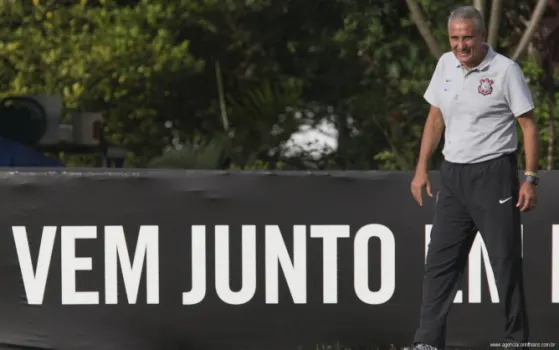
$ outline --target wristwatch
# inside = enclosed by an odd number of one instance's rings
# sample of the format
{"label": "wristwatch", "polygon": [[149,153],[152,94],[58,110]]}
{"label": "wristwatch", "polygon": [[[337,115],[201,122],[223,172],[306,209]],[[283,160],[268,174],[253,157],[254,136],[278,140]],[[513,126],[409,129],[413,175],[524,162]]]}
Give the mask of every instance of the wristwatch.
{"label": "wristwatch", "polygon": [[525,181],[529,183],[533,184],[537,186],[539,183],[539,179],[536,173],[534,172],[526,171],[525,174]]}

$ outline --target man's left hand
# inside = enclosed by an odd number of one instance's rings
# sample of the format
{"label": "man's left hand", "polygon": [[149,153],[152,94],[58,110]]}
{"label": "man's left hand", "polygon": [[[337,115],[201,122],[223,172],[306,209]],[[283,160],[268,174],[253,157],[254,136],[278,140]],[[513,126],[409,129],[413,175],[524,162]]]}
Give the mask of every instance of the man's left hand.
{"label": "man's left hand", "polygon": [[536,206],[537,202],[536,186],[533,184],[527,182],[523,182],[521,186],[519,192],[519,198],[516,206],[519,207],[521,212],[525,212],[531,210]]}

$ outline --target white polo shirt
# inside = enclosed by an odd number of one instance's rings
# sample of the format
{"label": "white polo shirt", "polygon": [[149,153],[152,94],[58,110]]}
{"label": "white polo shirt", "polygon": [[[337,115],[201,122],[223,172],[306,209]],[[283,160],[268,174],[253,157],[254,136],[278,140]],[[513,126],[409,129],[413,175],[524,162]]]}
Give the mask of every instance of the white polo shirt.
{"label": "white polo shirt", "polygon": [[522,71],[518,64],[495,51],[487,44],[488,52],[481,64],[469,71],[463,68],[452,52],[445,53],[439,60],[429,85],[424,95],[427,102],[441,110],[445,125],[443,155],[447,161],[455,163],[474,163],[489,160],[516,151],[518,145],[515,118],[535,108],[531,93],[527,85]]}

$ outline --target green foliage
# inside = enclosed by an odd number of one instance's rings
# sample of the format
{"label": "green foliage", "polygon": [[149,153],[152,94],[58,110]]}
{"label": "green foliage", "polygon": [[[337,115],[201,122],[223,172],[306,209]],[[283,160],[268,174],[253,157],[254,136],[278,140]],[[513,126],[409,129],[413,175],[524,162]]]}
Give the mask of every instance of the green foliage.
{"label": "green foliage", "polygon": [[[186,116],[169,112],[180,104],[172,87],[204,68],[204,61],[190,56],[188,40],[177,42],[170,32],[159,26],[156,19],[163,21],[174,16],[161,7],[143,2],[137,6],[123,8],[108,4],[104,6],[90,7],[82,4],[62,5],[51,2],[30,7],[21,2],[15,3],[0,15],[0,22],[11,31],[3,34],[0,49],[4,75],[0,78],[1,97],[20,94],[61,94],[64,99],[64,113],[70,113],[77,110],[101,111],[105,114],[109,139],[133,150],[132,163],[138,164],[156,154],[168,142],[169,134],[163,122],[180,120]],[[163,107],[168,113],[161,113]]]}
{"label": "green foliage", "polygon": [[212,170],[221,169],[228,144],[226,137],[218,137],[204,142],[196,143],[188,141],[178,149],[170,150],[166,152],[162,155],[151,160],[146,167],[153,168],[182,169]]}
{"label": "green foliage", "polygon": [[234,162],[240,166],[253,164],[259,159],[267,159],[272,163],[277,163],[281,158],[281,151],[280,146],[288,140],[293,133],[297,131],[302,121],[300,116],[301,107],[300,103],[302,88],[301,82],[293,79],[289,79],[274,84],[269,80],[265,80],[259,85],[249,89],[239,99],[229,94],[228,99],[231,114],[236,152],[234,156]]}
{"label": "green foliage", "polygon": [[[0,2],[0,97],[22,94],[61,94],[64,99],[64,122],[70,112],[82,110],[104,112],[108,140],[130,149],[127,166],[195,169],[228,167],[236,169],[375,169],[406,170],[414,168],[428,107],[422,97],[436,63],[430,54],[403,1],[347,0],[324,1],[216,0],[142,0],[70,1],[36,0]],[[288,158],[283,151],[292,134],[304,126],[313,126],[325,121],[333,122],[338,130],[338,150],[319,159],[303,154]],[[507,53],[515,47],[524,29],[523,18],[529,18],[533,4],[523,0],[512,0],[504,4],[498,50]],[[547,145],[549,117],[543,70],[528,57],[521,62],[537,103],[538,124],[542,131],[542,150]],[[448,12],[456,5],[455,1],[420,0],[420,4],[435,36],[443,47],[448,47],[446,30]],[[91,157],[62,155],[67,164],[78,166],[95,164]],[[441,161],[438,153],[432,166]],[[227,97],[220,101],[220,90]],[[543,153],[540,164],[546,164]]]}

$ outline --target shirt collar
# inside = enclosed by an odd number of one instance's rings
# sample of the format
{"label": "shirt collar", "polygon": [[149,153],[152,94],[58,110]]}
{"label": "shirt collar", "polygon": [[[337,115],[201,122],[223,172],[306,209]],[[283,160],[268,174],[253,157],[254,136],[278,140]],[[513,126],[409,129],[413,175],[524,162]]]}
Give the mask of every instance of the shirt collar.
{"label": "shirt collar", "polygon": [[[487,50],[486,54],[484,58],[480,64],[472,69],[473,70],[482,70],[486,68],[492,61],[496,54],[491,45],[484,43],[483,45]],[[457,69],[461,67],[461,64],[459,60],[455,59]]]}

